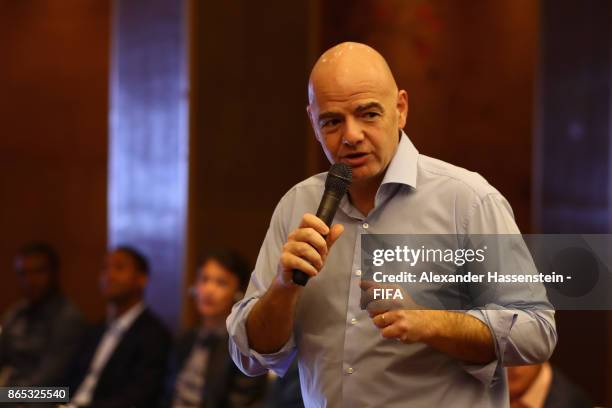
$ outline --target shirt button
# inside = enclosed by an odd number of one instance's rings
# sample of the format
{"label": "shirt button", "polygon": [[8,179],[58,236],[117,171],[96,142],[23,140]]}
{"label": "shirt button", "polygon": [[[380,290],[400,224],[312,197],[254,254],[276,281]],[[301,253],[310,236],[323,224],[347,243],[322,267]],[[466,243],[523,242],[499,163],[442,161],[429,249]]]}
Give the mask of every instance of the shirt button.
{"label": "shirt button", "polygon": [[352,318],[351,320],[351,324],[353,325],[357,324],[357,320],[356,318]]}
{"label": "shirt button", "polygon": [[364,229],[368,229],[369,228],[369,224],[367,223],[363,223],[363,225],[362,225]]}
{"label": "shirt button", "polygon": [[354,371],[352,367],[348,367],[346,371],[348,374],[352,374]]}
{"label": "shirt button", "polygon": [[362,272],[361,270],[356,270],[355,273],[356,276],[359,277],[361,276]]}

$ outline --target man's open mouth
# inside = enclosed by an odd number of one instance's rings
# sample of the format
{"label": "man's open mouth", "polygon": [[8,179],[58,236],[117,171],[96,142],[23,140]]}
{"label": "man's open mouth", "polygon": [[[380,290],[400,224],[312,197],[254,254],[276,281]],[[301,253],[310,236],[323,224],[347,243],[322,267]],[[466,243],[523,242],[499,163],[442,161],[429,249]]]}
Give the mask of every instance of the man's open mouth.
{"label": "man's open mouth", "polygon": [[353,167],[359,166],[364,164],[366,163],[368,159],[369,153],[361,152],[357,152],[353,153],[347,154],[342,157],[342,162],[343,162]]}
{"label": "man's open mouth", "polygon": [[355,153],[351,153],[344,156],[346,158],[351,159],[355,159],[367,156],[368,153],[362,152],[357,152]]}

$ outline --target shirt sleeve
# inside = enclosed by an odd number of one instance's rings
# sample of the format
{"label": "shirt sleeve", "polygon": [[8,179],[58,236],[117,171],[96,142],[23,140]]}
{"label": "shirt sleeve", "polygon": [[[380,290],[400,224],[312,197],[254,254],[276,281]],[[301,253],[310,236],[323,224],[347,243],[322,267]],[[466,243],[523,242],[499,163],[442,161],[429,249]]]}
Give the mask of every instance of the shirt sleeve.
{"label": "shirt sleeve", "polygon": [[[462,363],[466,371],[484,383],[490,385],[503,378],[503,368],[507,366],[535,364],[547,361],[553,352],[557,339],[553,307],[548,300],[545,287],[541,284],[527,283],[490,285],[478,293],[478,306],[466,312],[487,325],[491,332],[495,347],[496,359],[488,364],[477,365]],[[492,254],[495,264],[484,267],[495,271],[500,268],[521,273],[537,273],[536,268],[516,224],[509,204],[500,193],[492,193],[475,201],[466,227],[469,236],[476,234],[487,234],[487,244],[497,248],[500,252]]]}
{"label": "shirt sleeve", "polygon": [[293,197],[293,190],[290,190],[277,205],[263,243],[244,298],[235,304],[227,320],[227,326],[229,337],[229,348],[231,356],[236,365],[247,375],[253,376],[265,374],[269,368],[282,377],[289,367],[297,351],[293,333],[285,345],[277,352],[270,354],[261,354],[250,348],[246,331],[246,323],[248,315],[255,304],[268,289],[276,275],[282,247],[286,240],[288,227],[286,221],[290,219]]}

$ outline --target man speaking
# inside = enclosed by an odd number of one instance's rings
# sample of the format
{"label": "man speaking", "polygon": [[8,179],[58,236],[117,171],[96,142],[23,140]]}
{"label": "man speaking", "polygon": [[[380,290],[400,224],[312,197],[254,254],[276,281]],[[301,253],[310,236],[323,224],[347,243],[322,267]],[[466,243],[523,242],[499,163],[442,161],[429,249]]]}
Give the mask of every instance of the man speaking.
{"label": "man speaking", "polygon": [[[353,181],[347,194],[343,197],[331,228],[313,214],[323,193],[326,173],[316,175],[294,186],[280,201],[274,212],[244,299],[235,306],[227,321],[233,360],[247,375],[263,374],[269,368],[282,375],[297,353],[304,402],[307,407],[501,407],[509,405],[504,366],[546,362],[556,345],[554,313],[544,293],[505,293],[497,303],[466,311],[426,310],[362,310],[360,303],[362,296],[360,246],[360,234],[519,234],[507,201],[479,175],[420,154],[402,131],[408,114],[408,98],[405,90],[399,90],[384,58],[372,48],[359,43],[342,43],[325,52],[317,61],[310,75],[308,112],[315,134],[330,162],[348,164],[352,169]],[[297,285],[291,280],[296,269],[311,276],[306,286]]]}

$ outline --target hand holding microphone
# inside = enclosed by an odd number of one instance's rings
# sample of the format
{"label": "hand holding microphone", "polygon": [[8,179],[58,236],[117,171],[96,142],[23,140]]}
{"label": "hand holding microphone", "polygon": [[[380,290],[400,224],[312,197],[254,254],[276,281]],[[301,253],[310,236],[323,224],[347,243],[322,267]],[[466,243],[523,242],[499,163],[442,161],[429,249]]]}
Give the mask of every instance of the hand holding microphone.
{"label": "hand holding microphone", "polygon": [[314,276],[322,269],[330,249],[333,244],[344,231],[342,225],[337,224],[330,227],[340,202],[347,190],[352,180],[352,172],[350,167],[342,163],[335,163],[329,170],[325,185],[325,189],[316,216],[309,214],[304,215],[299,227],[289,235],[287,242],[284,246],[280,261],[283,280],[285,284],[293,283],[304,286],[310,277]]}

